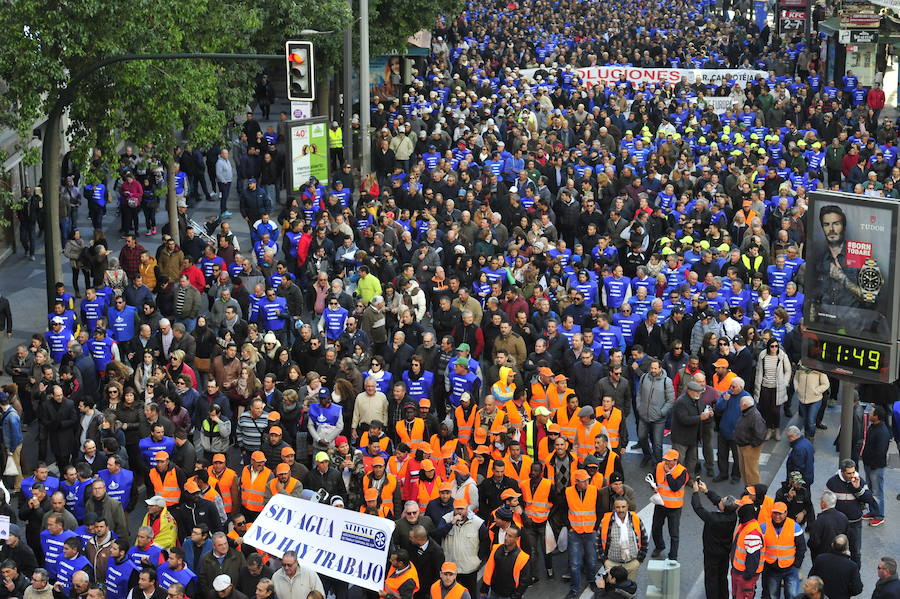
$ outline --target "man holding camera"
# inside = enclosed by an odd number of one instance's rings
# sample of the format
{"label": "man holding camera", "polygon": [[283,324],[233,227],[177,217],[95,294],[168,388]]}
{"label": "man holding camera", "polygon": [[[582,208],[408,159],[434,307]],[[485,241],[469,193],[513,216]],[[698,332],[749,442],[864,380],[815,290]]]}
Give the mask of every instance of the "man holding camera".
{"label": "man holding camera", "polygon": [[631,599],[637,595],[637,587],[636,583],[628,578],[628,573],[624,566],[617,565],[612,567],[607,573],[605,568],[601,566],[595,581],[599,590],[594,595],[595,598],[606,597],[614,597],[622,599]]}

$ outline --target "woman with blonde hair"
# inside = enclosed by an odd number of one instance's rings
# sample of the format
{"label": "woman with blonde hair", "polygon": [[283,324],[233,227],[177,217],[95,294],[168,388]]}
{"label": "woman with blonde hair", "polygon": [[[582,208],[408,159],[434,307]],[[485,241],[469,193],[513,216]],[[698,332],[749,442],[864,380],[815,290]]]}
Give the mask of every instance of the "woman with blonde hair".
{"label": "woman with blonde hair", "polygon": [[239,418],[241,414],[250,403],[254,399],[258,397],[260,393],[261,385],[252,368],[248,365],[244,365],[233,389],[229,394],[236,404],[235,415],[235,419]]}

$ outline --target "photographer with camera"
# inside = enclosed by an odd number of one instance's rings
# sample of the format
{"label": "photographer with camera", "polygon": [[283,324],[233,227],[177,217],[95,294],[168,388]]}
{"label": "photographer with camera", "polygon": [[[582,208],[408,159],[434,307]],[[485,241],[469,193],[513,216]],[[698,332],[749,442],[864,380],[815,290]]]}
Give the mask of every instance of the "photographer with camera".
{"label": "photographer with camera", "polygon": [[622,565],[613,566],[608,572],[602,565],[598,572],[595,581],[598,590],[593,594],[595,599],[603,597],[613,597],[626,599],[630,599],[635,597],[637,593],[637,584],[632,580],[628,579],[628,572]]}

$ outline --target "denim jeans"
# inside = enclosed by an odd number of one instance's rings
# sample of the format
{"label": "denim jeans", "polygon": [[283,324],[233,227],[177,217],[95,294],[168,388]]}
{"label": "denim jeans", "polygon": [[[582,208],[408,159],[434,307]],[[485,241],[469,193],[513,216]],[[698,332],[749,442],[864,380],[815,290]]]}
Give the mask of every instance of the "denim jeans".
{"label": "denim jeans", "polygon": [[576,533],[570,529],[568,536],[569,568],[571,577],[570,586],[571,593],[579,593],[582,589],[582,567],[586,565],[589,576],[594,576],[598,568],[597,543],[597,533]]}
{"label": "denim jeans", "polygon": [[650,423],[639,418],[638,429],[638,433],[639,443],[645,457],[652,457],[655,464],[662,460],[662,447],[664,432],[665,420]]}
{"label": "denim jeans", "polygon": [[219,181],[218,185],[220,196],[220,212],[224,212],[227,211],[227,201],[229,197],[232,183]]}
{"label": "denim jeans", "polygon": [[800,403],[799,406],[799,413],[801,421],[803,424],[804,431],[806,438],[811,440],[815,437],[817,416],[821,405],[821,400],[816,402],[808,404]]}
{"label": "denim jeans", "polygon": [[864,465],[866,475],[866,479],[870,488],[875,501],[875,505],[869,505],[869,511],[872,516],[880,519],[884,517],[884,478],[885,468],[880,468],[874,469]]}
{"label": "denim jeans", "polygon": [[787,599],[792,599],[799,594],[799,577],[797,567],[792,567],[783,572],[764,570],[762,574],[762,599],[782,599],[782,587],[784,590],[783,598]]}

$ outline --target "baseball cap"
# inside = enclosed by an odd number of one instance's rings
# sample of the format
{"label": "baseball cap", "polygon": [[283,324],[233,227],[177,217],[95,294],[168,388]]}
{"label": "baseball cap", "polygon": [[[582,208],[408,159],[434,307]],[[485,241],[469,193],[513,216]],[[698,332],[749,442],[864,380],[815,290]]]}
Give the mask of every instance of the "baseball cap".
{"label": "baseball cap", "polygon": [[[548,434],[549,433],[561,433],[561,427],[556,423],[550,423],[547,427]],[[542,408],[537,408],[540,409],[544,409]]]}
{"label": "baseball cap", "polygon": [[159,495],[155,495],[145,500],[146,505],[151,506],[165,507],[166,503],[165,499]]}
{"label": "baseball cap", "polygon": [[221,453],[217,453],[216,455],[215,453],[212,459],[212,463],[225,463],[226,461],[225,455]]}
{"label": "baseball cap", "polygon": [[541,367],[539,368],[538,369],[538,374],[543,376],[552,377],[554,373],[553,372],[550,368],[546,367]]}
{"label": "baseball cap", "polygon": [[717,368],[720,367],[725,367],[725,368],[729,367],[729,363],[727,359],[723,358],[720,358],[714,362],[713,366]]}
{"label": "baseball cap", "polygon": [[448,491],[452,492],[453,488],[453,484],[448,481],[446,481],[439,484],[439,492]]}
{"label": "baseball cap", "polygon": [[427,460],[423,460],[420,464],[420,468],[424,471],[431,471],[435,470],[435,468],[434,463],[429,459],[425,459]]}
{"label": "baseball cap", "polygon": [[624,482],[624,478],[622,474],[618,472],[614,472],[610,474],[609,479],[609,483],[622,482]]}
{"label": "baseball cap", "polygon": [[268,413],[267,418],[270,421],[279,421],[280,419],[280,413],[276,411],[272,411]]}
{"label": "baseball cap", "polygon": [[687,389],[693,391],[703,391],[704,389],[703,385],[693,380],[690,380],[687,384]]}
{"label": "baseball cap", "polygon": [[574,480],[579,481],[586,481],[590,479],[590,475],[584,470],[579,469],[575,471],[574,476]]}
{"label": "baseball cap", "polygon": [[663,456],[663,460],[678,460],[680,456],[679,452],[674,449],[669,449]]}
{"label": "baseball cap", "polygon": [[771,511],[774,513],[787,513],[787,507],[784,502],[775,502],[772,506]]}
{"label": "baseball cap", "polygon": [[269,434],[276,434],[280,435],[283,434],[282,428],[278,426],[274,426],[269,429]]}
{"label": "baseball cap", "polygon": [[224,591],[232,584],[231,577],[226,574],[221,574],[214,579],[212,583],[213,589],[218,592]]}
{"label": "baseball cap", "polygon": [[542,406],[538,406],[540,407],[535,408],[534,413],[535,416],[549,416],[550,414],[549,410],[546,407]]}
{"label": "baseball cap", "polygon": [[468,502],[465,498],[458,498],[454,500],[453,505],[454,508],[459,507],[468,507],[469,503]]}
{"label": "baseball cap", "polygon": [[501,499],[507,499],[521,496],[521,494],[514,490],[510,488],[503,491],[500,496]]}
{"label": "baseball cap", "polygon": [[316,462],[330,461],[330,458],[327,452],[321,451],[317,453],[316,454],[314,458]]}
{"label": "baseball cap", "polygon": [[64,324],[64,319],[58,316],[56,316],[51,319],[52,324]]}
{"label": "baseball cap", "polygon": [[364,495],[364,499],[367,501],[377,500],[378,496],[378,490],[374,488],[370,487],[365,490]]}
{"label": "baseball cap", "polygon": [[465,343],[461,343],[458,347],[457,345],[456,351],[471,351],[469,344]]}
{"label": "baseball cap", "polygon": [[554,381],[559,382],[564,382],[568,380],[568,376],[567,378],[564,374],[558,374],[554,377]]}
{"label": "baseball cap", "polygon": [[459,357],[454,360],[454,365],[456,365],[468,367],[469,363],[469,362],[466,358],[462,357]]}
{"label": "baseball cap", "polygon": [[281,456],[284,457],[292,455],[296,455],[295,451],[292,447],[288,446],[281,449]]}
{"label": "baseball cap", "polygon": [[158,451],[154,454],[154,458],[157,460],[168,460],[170,456],[168,452],[164,451]]}
{"label": "baseball cap", "polygon": [[419,407],[422,408],[430,408],[431,406],[431,401],[427,398],[423,398],[419,400]]}
{"label": "baseball cap", "polygon": [[265,454],[261,451],[257,450],[258,451],[254,451],[251,455],[251,461],[258,462],[265,462],[266,460]]}
{"label": "baseball cap", "polygon": [[380,456],[376,456],[372,461],[372,466],[385,466],[385,462],[384,458]]}
{"label": "baseball cap", "polygon": [[464,460],[460,460],[453,466],[452,471],[462,474],[469,474],[468,466],[467,462]]}
{"label": "baseball cap", "polygon": [[285,463],[281,463],[277,465],[276,470],[276,474],[290,473],[290,466]]}
{"label": "baseball cap", "polygon": [[600,466],[600,460],[594,455],[589,455],[584,458],[583,465],[586,468],[591,466],[598,467]]}
{"label": "baseball cap", "polygon": [[445,561],[441,566],[441,572],[450,572],[457,573],[457,564],[451,561]]}
{"label": "baseball cap", "polygon": [[485,445],[478,445],[475,450],[475,454],[482,455],[486,455],[491,453],[491,448]]}

